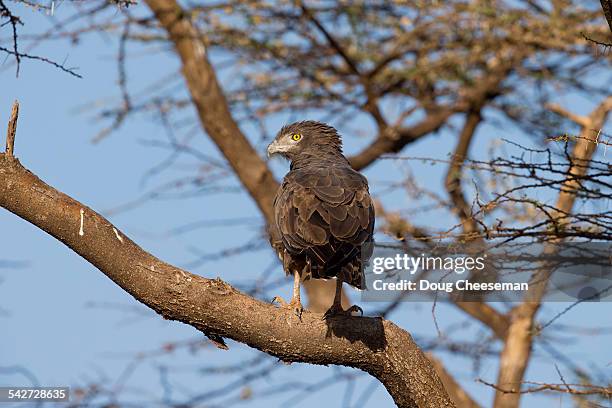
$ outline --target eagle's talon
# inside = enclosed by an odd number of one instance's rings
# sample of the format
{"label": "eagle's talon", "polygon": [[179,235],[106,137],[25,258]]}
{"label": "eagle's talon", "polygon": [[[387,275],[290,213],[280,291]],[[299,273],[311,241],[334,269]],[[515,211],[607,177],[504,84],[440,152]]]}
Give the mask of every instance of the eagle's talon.
{"label": "eagle's talon", "polygon": [[346,312],[339,306],[334,305],[328,309],[324,314],[323,316],[323,320],[326,320],[331,318],[337,316],[343,315]]}
{"label": "eagle's talon", "polygon": [[292,309],[294,313],[298,318],[301,322],[301,319],[304,309],[300,302],[299,301],[295,303],[291,302],[289,305]]}
{"label": "eagle's talon", "polygon": [[322,320],[327,320],[333,316],[337,315],[337,312],[332,310],[332,308],[329,308],[323,315]]}
{"label": "eagle's talon", "polygon": [[350,307],[350,308],[346,310],[342,309],[342,307],[338,305],[334,305],[323,314],[323,320],[327,320],[331,318],[340,316],[349,317],[353,317],[353,312],[359,312],[363,317],[363,311],[360,306],[354,305]]}
{"label": "eagle's talon", "polygon": [[282,297],[278,296],[274,296],[274,297],[271,301],[272,304],[277,303],[282,307],[287,306],[287,303]]}
{"label": "eagle's talon", "polygon": [[360,313],[360,317],[363,317],[363,310],[360,306],[356,305],[353,305],[346,311],[352,316],[353,311],[354,312],[358,312]]}
{"label": "eagle's talon", "polygon": [[288,303],[282,298],[278,296],[274,296],[271,303],[278,303],[281,308],[291,310],[291,314],[295,314],[301,322],[301,317],[303,313],[304,309],[300,301],[295,299],[293,299]]}

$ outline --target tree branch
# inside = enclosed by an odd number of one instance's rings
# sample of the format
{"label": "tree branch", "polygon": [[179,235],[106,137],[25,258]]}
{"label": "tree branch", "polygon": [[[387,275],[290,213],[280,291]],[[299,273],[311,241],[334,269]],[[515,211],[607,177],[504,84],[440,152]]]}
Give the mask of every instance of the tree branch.
{"label": "tree branch", "polygon": [[477,379],[477,381],[494,389],[499,392],[506,393],[518,393],[522,394],[537,393],[543,391],[552,391],[576,395],[599,395],[608,399],[612,397],[612,387],[599,386],[588,384],[569,384],[565,383],[561,384],[539,384],[531,382],[525,382],[525,384],[536,384],[529,388],[518,391],[514,390],[509,390],[499,387],[496,385],[485,381],[481,379]]}
{"label": "tree branch", "polygon": [[581,127],[585,127],[589,126],[589,118],[584,116],[579,115],[569,111],[557,104],[550,103],[545,105],[546,108],[553,112],[570,120],[574,122]]}
{"label": "tree branch", "polygon": [[468,154],[469,148],[477,127],[481,121],[481,117],[479,109],[475,109],[467,114],[464,126],[459,137],[459,140],[446,175],[445,185],[458,216],[462,223],[463,232],[468,237],[476,234],[479,230],[477,223],[471,213],[471,208],[464,196],[461,184],[461,180],[463,175],[463,165]]}
{"label": "tree branch", "polygon": [[500,85],[510,72],[514,66],[513,62],[521,59],[523,54],[517,53],[517,55],[507,57],[509,61],[492,66],[490,73],[480,80],[476,86],[471,86],[458,93],[463,95],[453,106],[427,109],[427,116],[420,122],[410,127],[404,127],[397,129],[393,127],[383,128],[378,137],[361,152],[349,158],[351,165],[358,170],[365,168],[379,158],[382,154],[397,153],[409,144],[432,132],[439,130],[453,114],[460,112],[469,112],[476,109],[480,110],[487,101],[491,100],[500,94]]}
{"label": "tree branch", "polygon": [[14,145],[16,133],[18,116],[19,110],[19,103],[16,99],[13,104],[10,118],[8,124],[7,128],[6,145],[6,155],[11,158],[14,154]]}
{"label": "tree branch", "polygon": [[382,318],[337,318],[327,322],[318,314],[305,312],[301,322],[287,312],[243,294],[218,278],[213,280],[192,274],[163,262],[142,249],[98,213],[48,185],[22,166],[17,159],[0,154],[0,206],[35,225],[56,238],[88,261],[136,299],[154,310],[165,318],[186,323],[215,338],[221,336],[243,343],[288,362],[302,362],[325,365],[332,364],[358,368],[371,374],[383,383],[399,407],[454,407],[434,369],[407,332]]}
{"label": "tree branch", "polygon": [[330,45],[338,54],[344,61],[350,69],[355,75],[360,76],[361,74],[359,69],[357,65],[344,49],[338,42],[315,16],[306,6],[301,0],[299,3],[299,5],[304,15],[313,23],[326,39]]}
{"label": "tree branch", "polygon": [[386,129],[367,147],[359,153],[349,158],[349,160],[353,168],[360,170],[371,164],[383,154],[399,152],[404,147],[426,135],[437,130],[445,124],[447,120],[455,111],[451,109],[442,109],[438,111],[430,113],[426,118],[413,126],[394,130],[390,127]]}

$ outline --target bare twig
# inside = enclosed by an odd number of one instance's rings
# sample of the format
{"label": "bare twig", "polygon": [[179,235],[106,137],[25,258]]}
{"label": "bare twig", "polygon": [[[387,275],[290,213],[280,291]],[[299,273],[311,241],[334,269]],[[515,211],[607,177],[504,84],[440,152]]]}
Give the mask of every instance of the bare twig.
{"label": "bare twig", "polygon": [[[612,388],[583,384],[569,384],[563,381],[563,384],[550,384],[530,382],[523,382],[523,384],[534,385],[533,387],[521,390],[504,388],[492,383],[485,381],[481,379],[477,379],[477,381],[494,389],[499,393],[506,394],[513,394],[517,395],[535,393],[543,391],[553,391],[577,395],[600,395],[609,398],[612,394]],[[571,387],[578,387],[582,389],[576,389]]]}
{"label": "bare twig", "polygon": [[29,59],[41,61],[51,65],[69,74],[78,78],[82,78],[82,76],[76,73],[74,68],[70,68],[66,67],[62,64],[60,64],[49,59],[48,58],[19,52],[20,53],[15,53],[15,51],[0,46],[0,50],[16,57]]}
{"label": "bare twig", "polygon": [[7,129],[6,146],[6,154],[9,158],[14,156],[14,145],[16,133],[18,116],[19,110],[19,101],[15,100],[12,107],[11,115],[9,120]]}
{"label": "bare twig", "polygon": [[20,60],[21,55],[18,49],[18,45],[17,24],[23,25],[23,24],[19,17],[12,14],[10,10],[6,6],[2,0],[0,0],[0,16],[8,19],[10,24],[12,28],[13,44],[13,52],[15,56],[16,62],[16,76],[19,76]]}

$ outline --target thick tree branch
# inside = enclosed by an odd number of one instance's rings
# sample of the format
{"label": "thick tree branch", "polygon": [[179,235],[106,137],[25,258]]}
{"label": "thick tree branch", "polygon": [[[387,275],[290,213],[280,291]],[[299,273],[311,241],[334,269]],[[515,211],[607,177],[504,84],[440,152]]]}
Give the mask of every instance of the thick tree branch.
{"label": "thick tree branch", "polygon": [[442,109],[438,111],[430,113],[426,118],[413,126],[394,130],[390,127],[385,129],[369,146],[359,153],[349,158],[349,160],[353,168],[360,170],[371,164],[383,154],[399,152],[403,147],[440,128],[445,124],[448,119],[455,111],[451,109]]}
{"label": "thick tree branch", "polygon": [[195,275],[163,262],[142,249],[98,213],[46,184],[20,164],[16,158],[0,153],[0,206],[35,225],[56,238],[92,264],[135,298],[166,318],[189,324],[208,335],[227,337],[289,362],[303,362],[322,365],[333,364],[358,368],[371,374],[383,383],[399,407],[454,407],[432,365],[414,342],[409,334],[392,323],[380,318],[337,318],[327,322],[319,314],[305,313],[301,321],[287,312],[243,294],[218,278],[214,280]]}

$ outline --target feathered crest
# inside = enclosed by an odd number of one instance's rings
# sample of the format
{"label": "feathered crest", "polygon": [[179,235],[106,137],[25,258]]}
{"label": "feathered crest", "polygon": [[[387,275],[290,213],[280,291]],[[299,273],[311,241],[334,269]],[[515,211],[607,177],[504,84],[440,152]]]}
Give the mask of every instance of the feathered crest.
{"label": "feathered crest", "polygon": [[304,121],[296,122],[282,127],[278,134],[279,135],[298,133],[304,137],[310,139],[307,144],[308,148],[321,149],[326,150],[331,149],[338,153],[342,153],[342,140],[340,135],[335,128],[327,124],[321,122],[310,120],[306,120]]}

